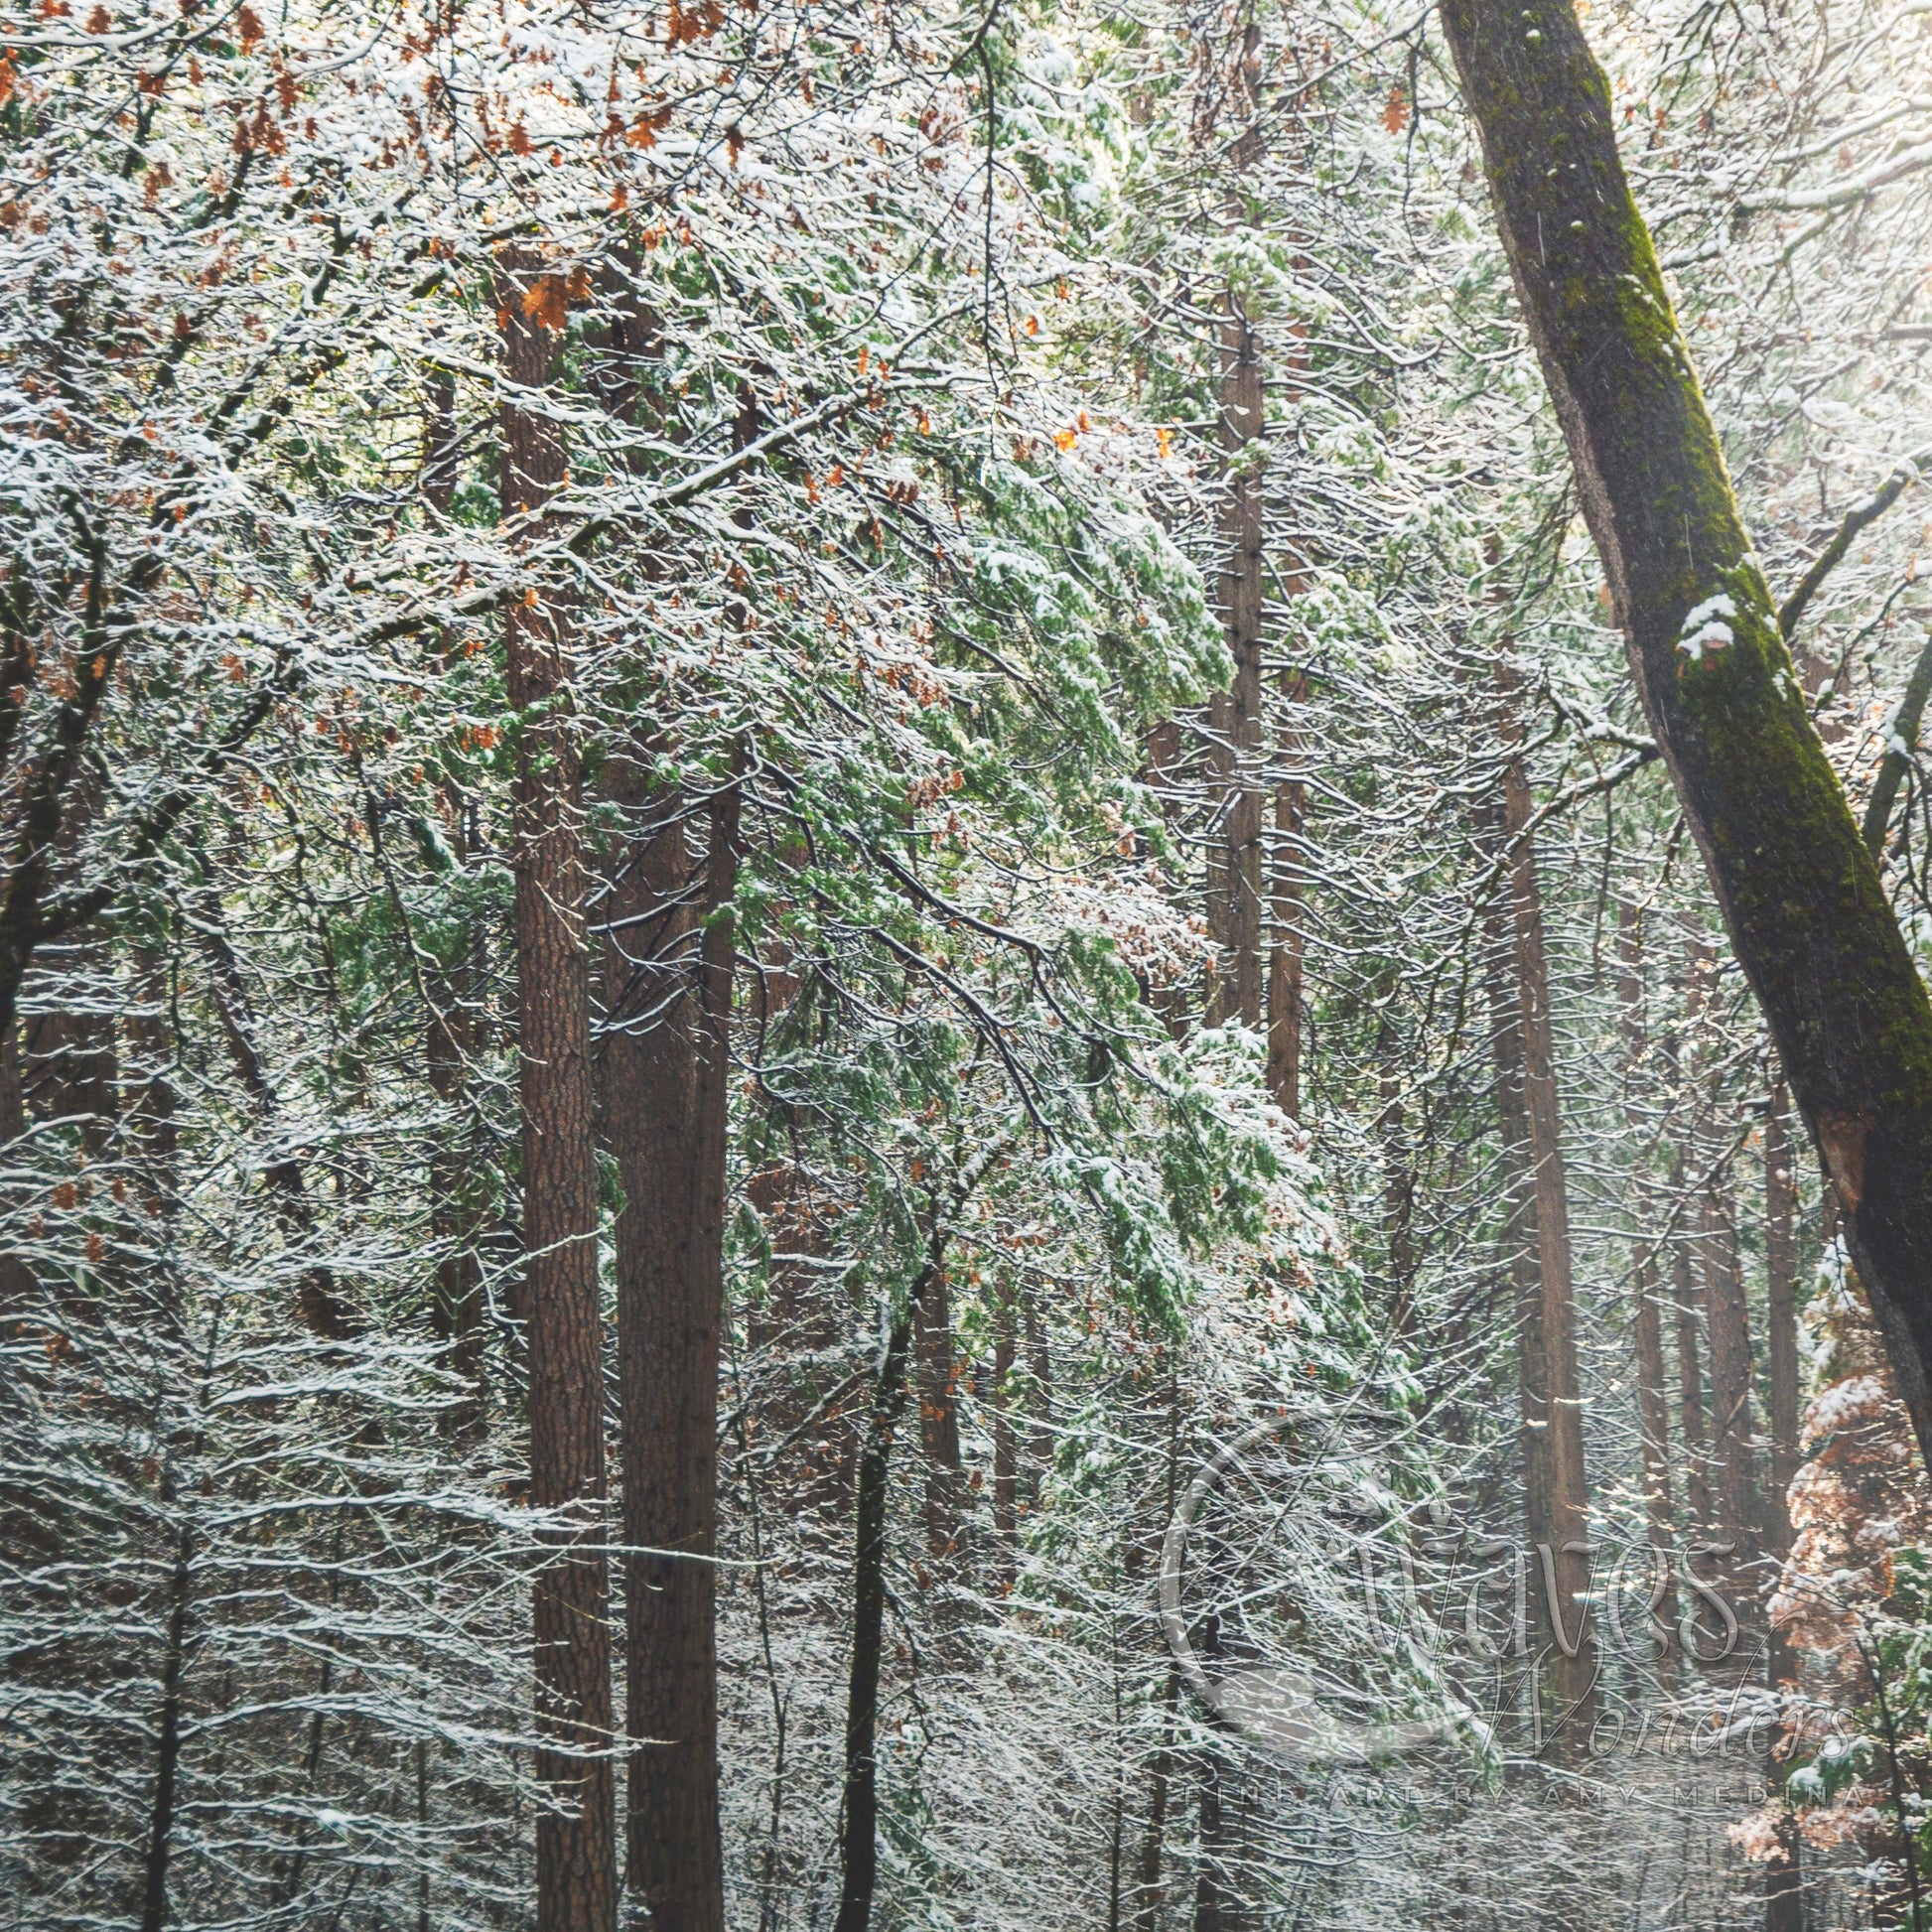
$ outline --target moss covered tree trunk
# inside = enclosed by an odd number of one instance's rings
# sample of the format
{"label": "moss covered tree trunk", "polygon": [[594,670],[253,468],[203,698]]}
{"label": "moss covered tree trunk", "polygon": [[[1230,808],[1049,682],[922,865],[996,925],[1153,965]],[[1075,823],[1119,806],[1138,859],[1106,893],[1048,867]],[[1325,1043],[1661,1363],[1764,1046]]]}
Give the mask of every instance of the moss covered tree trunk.
{"label": "moss covered tree trunk", "polygon": [[1851,1251],[1866,1286],[1923,1450],[1932,1439],[1932,1012],[1844,793],[1812,724],[1653,250],[1619,162],[1608,86],[1567,0],[1444,0],[1444,26],[1482,144],[1498,221],[1532,338],[1572,456],[1584,511],[1599,550],[1642,699],[1725,917],[1733,947],[1763,1007],[1790,1083],[1838,1195]]}

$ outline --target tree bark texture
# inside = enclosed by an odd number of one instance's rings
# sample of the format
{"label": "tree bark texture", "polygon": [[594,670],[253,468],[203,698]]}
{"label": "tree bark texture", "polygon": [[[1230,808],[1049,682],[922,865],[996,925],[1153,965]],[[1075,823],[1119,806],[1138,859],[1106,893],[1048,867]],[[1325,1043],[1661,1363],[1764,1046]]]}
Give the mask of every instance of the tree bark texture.
{"label": "tree bark texture", "polygon": [[1446,0],[1442,17],[1466,99],[1480,132],[1492,196],[1520,301],[1564,434],[1641,697],[1723,910],[1733,948],[1762,1006],[1788,1080],[1839,1198],[1850,1250],[1867,1290],[1923,1452],[1932,1449],[1932,1010],[1840,783],[1823,754],[1648,235],[1619,162],[1609,86],[1567,0]]}
{"label": "tree bark texture", "polygon": [[[570,616],[561,596],[532,588],[507,613],[508,699],[520,716],[512,799],[522,1202],[528,1311],[528,1407],[532,1503],[576,1516],[536,1578],[534,1608],[539,1776],[555,1801],[537,1820],[538,1932],[613,1932],[617,1918],[608,1568],[602,1549],[606,1490],[594,1097],[590,1051],[590,996],[580,754],[570,713]],[[538,403],[517,400],[517,391],[539,392],[549,376],[554,341],[537,314],[541,257],[520,247],[502,257],[499,280],[507,399],[501,413],[503,513],[526,533],[566,474],[561,440]]]}
{"label": "tree bark texture", "polygon": [[617,1229],[625,1571],[626,1729],[632,1752],[626,1792],[626,1878],[664,1932],[723,1932],[724,1905],[717,1753],[715,1598],[717,1395],[723,1299],[722,1258],[734,929],[727,907],[736,885],[738,789],[728,785],[709,808],[709,851],[698,871],[686,835],[687,800],[651,789],[642,759],[614,760],[607,791],[630,822],[605,904],[605,1030],[601,1065],[604,1125],[625,1194]]}

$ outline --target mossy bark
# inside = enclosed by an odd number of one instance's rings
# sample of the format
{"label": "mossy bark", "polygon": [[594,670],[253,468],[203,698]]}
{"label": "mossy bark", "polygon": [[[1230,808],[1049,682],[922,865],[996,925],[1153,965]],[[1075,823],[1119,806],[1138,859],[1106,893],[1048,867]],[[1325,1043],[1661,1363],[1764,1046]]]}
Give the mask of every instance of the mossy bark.
{"label": "mossy bark", "polygon": [[1886,900],[1877,871],[1812,724],[1650,241],[1619,162],[1608,86],[1567,0],[1444,0],[1444,25],[1482,143],[1498,220],[1526,318],[1573,460],[1582,503],[1600,554],[1643,701],[1725,917],[1733,947],[1758,996],[1800,1108],[1837,1191],[1850,1248],[1867,1288],[1923,1450],[1932,1450],[1932,1009]]}

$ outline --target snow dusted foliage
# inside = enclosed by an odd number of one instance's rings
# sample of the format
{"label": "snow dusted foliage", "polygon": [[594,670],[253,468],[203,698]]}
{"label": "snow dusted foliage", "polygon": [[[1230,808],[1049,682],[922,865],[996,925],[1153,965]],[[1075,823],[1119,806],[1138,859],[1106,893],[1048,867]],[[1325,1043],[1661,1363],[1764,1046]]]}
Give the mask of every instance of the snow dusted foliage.
{"label": "snow dusted foliage", "polygon": [[[172,1923],[397,1922],[432,1902],[437,1924],[482,1925],[518,1906],[525,1877],[521,1746],[528,1729],[525,1587],[534,1523],[477,1470],[448,1467],[444,1379],[420,1343],[320,1350],[280,1329],[245,1262],[223,1279],[208,1257],[181,1271],[158,1259],[148,1291],[118,1296],[116,1309],[16,1305],[8,1352],[5,1858],[10,1891],[47,1927],[136,1922],[165,1896]],[[153,1862],[157,1806],[173,1807],[166,1869]]]}
{"label": "snow dusted foliage", "polygon": [[[511,778],[528,727],[505,682],[504,613],[564,613],[597,926],[646,792],[700,829],[726,787],[741,801],[721,1430],[721,1746],[731,1922],[804,1932],[836,1909],[859,1445],[883,1345],[924,1283],[891,1462],[877,1924],[1215,1932],[1411,1924],[1715,1924],[1763,1905],[1741,1857],[1784,1845],[1783,1816],[1687,1756],[1711,1721],[1757,1784],[1799,1763],[1738,1744],[1734,1685],[1659,1659],[1640,1613],[1604,1665],[1604,1752],[1552,1766],[1535,1690],[1462,1642],[1496,1594],[1478,1550],[1524,1539],[1518,1223],[1495,1048],[1518,852],[1536,848],[1574,1240],[1593,1537],[1641,1555],[1655,1524],[1634,1397],[1638,1276],[1659,1281],[1671,1387],[1710,1322],[1707,1271],[1747,1276],[1763,1442],[1766,1052],[1634,702],[1432,21],[1380,5],[534,3],[363,6],[36,0],[0,25],[0,1886],[23,1927],[530,1925],[530,1574],[545,1526],[526,1504]],[[1635,0],[1586,14],[1765,566],[1782,595],[1927,432],[1928,22],[1914,3],[1706,9]],[[1286,1437],[1203,1537],[1231,1670],[1320,1654],[1377,1725],[1448,1703],[1472,1721],[1415,1764],[1285,1766],[1198,1702],[1156,1614],[1163,1538],[1177,1498],[1216,1452],[1287,1414],[1375,1422],[1371,1515],[1315,1565]],[[1928,499],[1907,477],[1807,603],[1797,663],[1860,810],[1889,749],[1897,806],[1878,826],[1902,917],[1927,925],[1927,801],[1901,700],[1924,636]],[[1896,1761],[1842,1637],[1820,1640],[1793,1733],[1861,1739],[1794,1787],[1838,1915],[1897,1913]],[[1270,956],[1298,959],[1299,1119],[1285,1114],[1268,1032],[1221,1013],[1228,825],[1255,808]],[[1881,1384],[1821,1384],[1794,1570],[1876,1562],[1831,1404],[1890,1453]],[[1901,1513],[1869,1589],[1888,1669],[1919,1665],[1918,1515]],[[1244,543],[1260,580],[1254,736],[1232,747],[1223,601]],[[507,414],[554,431],[568,475],[539,510],[504,502]],[[501,350],[512,304],[556,351],[542,387],[512,385]],[[1429,1587],[1396,1637],[1362,1597],[1363,1569]],[[1695,1540],[1697,1458],[1678,1438],[1664,1538]],[[1236,422],[1232,366],[1253,353],[1260,406]]]}

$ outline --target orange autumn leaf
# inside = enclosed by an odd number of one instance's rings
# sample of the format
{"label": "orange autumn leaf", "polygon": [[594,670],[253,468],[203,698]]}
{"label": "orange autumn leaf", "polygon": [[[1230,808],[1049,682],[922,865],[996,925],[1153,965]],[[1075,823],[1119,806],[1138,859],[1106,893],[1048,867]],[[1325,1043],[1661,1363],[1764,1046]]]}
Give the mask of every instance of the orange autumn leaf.
{"label": "orange autumn leaf", "polygon": [[1403,87],[1399,84],[1392,89],[1382,115],[1383,126],[1392,134],[1400,134],[1407,128],[1410,118],[1410,107]]}
{"label": "orange autumn leaf", "polygon": [[547,275],[538,278],[523,294],[522,305],[525,315],[547,330],[559,333],[566,325],[568,309],[567,285],[563,276]]}

